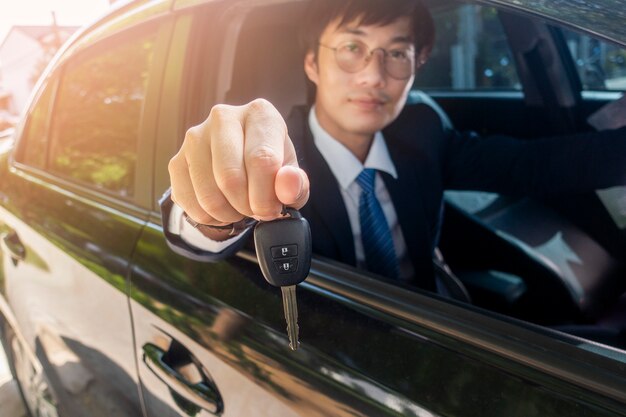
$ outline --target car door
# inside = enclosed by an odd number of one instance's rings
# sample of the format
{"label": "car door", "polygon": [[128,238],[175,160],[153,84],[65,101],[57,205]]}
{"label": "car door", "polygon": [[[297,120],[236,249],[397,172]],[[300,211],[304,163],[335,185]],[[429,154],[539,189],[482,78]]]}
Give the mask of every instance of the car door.
{"label": "car door", "polygon": [[[18,144],[2,183],[0,212],[3,234],[2,260],[4,284],[2,289],[15,318],[20,351],[26,353],[25,371],[17,370],[32,412],[76,416],[137,416],[142,414],[135,360],[133,352],[131,319],[128,304],[128,271],[131,255],[148,215],[151,193],[152,159],[143,157],[153,152],[152,131],[143,127],[152,126],[156,110],[149,105],[160,82],[164,47],[168,41],[170,27],[161,20],[131,25],[125,23],[132,18],[126,15],[93,30],[71,46],[42,83],[35,103],[27,115],[24,128],[18,134]],[[46,385],[50,391],[44,395],[39,390]],[[44,378],[44,385],[33,383],[39,378]],[[47,401],[45,411],[40,401]],[[122,32],[118,28],[132,26]]]}
{"label": "car door", "polygon": [[[593,345],[566,335],[463,305],[411,288],[403,288],[353,268],[314,255],[310,277],[298,289],[301,348],[293,353],[288,346],[280,291],[268,285],[262,277],[251,242],[238,254],[218,262],[207,263],[181,256],[170,249],[164,237],[161,217],[156,204],[134,253],[131,277],[131,300],[138,365],[148,416],[222,415],[227,416],[352,416],[443,415],[470,416],[621,415],[625,406],[623,369],[618,364],[624,353]],[[216,4],[188,11],[181,7],[162,91],[169,99],[161,101],[155,169],[157,195],[170,186],[165,166],[180,144],[185,128],[205,117],[211,103],[242,100],[263,91],[280,105],[294,82],[273,59],[265,70],[253,60],[254,50],[284,58],[301,10],[302,2],[231,3],[233,7],[223,12]],[[284,90],[261,90],[273,81]],[[295,102],[303,98],[303,92],[295,92]]]}

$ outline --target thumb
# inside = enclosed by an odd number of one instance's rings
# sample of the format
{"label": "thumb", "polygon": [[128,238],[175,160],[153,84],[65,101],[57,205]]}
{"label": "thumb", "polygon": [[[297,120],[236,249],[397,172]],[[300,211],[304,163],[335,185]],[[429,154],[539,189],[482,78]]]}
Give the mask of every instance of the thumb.
{"label": "thumb", "polygon": [[287,165],[280,168],[275,179],[275,189],[276,195],[280,202],[288,206],[299,210],[308,201],[309,195],[309,182],[308,177],[304,171],[296,166]]}

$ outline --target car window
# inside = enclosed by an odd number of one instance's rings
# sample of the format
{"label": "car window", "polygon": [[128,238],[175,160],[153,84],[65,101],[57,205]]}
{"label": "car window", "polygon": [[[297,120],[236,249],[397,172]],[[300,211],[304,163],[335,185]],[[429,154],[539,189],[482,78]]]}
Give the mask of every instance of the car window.
{"label": "car window", "polygon": [[50,120],[50,113],[54,98],[54,94],[57,84],[56,80],[50,80],[45,85],[45,87],[39,96],[29,115],[28,121],[23,134],[16,157],[17,161],[28,165],[34,167],[42,169],[45,167],[46,147],[48,138],[48,131]]}
{"label": "car window", "polygon": [[[438,276],[442,282],[459,280],[465,287],[469,287],[474,306],[545,326],[572,322],[581,314],[592,314],[601,297],[594,297],[591,304],[585,294],[580,297],[569,289],[580,286],[581,294],[589,290],[581,287],[594,280],[606,289],[619,278],[612,268],[622,262],[613,260],[603,245],[611,247],[612,242],[599,244],[593,241],[581,225],[580,216],[599,218],[602,214],[589,210],[570,221],[556,208],[546,206],[541,202],[513,197],[480,194],[487,201],[465,214],[458,200],[446,204],[446,213],[438,242],[446,262],[441,269],[445,272],[448,265],[453,274]],[[268,7],[255,9],[246,14],[236,10],[241,19],[221,30],[227,34],[222,41],[224,48],[219,62],[222,67],[216,79],[216,100],[234,104],[244,103],[256,97],[265,97],[275,105],[283,115],[303,115],[290,110],[301,108],[307,87],[302,70],[302,57],[295,45],[299,10],[287,10]],[[496,11],[491,8],[464,5],[444,10],[434,10],[438,32],[434,53],[431,60],[416,80],[416,88],[473,91],[522,91],[516,68]],[[521,124],[515,117],[508,117],[513,110],[526,110],[520,99],[519,107],[504,107],[500,102],[493,110],[505,120]],[[484,123],[476,109],[459,100],[463,113],[477,116],[477,123]],[[584,327],[563,329],[572,334],[586,336]],[[472,77],[458,78],[465,68],[471,68]],[[213,50],[198,48],[199,54],[209,55]],[[616,342],[609,337],[602,342],[618,346]],[[289,131],[292,138],[301,133],[295,129]],[[317,228],[317,237],[327,232]],[[610,265],[606,268],[594,268],[594,265]],[[330,256],[319,250],[317,256]],[[196,113],[206,112],[206,108],[199,108]],[[569,263],[574,258],[574,268]]]}
{"label": "car window", "polygon": [[580,79],[583,90],[605,90],[622,91],[626,90],[626,50],[617,46],[589,36],[584,34],[563,29],[563,34]]}
{"label": "car window", "polygon": [[135,166],[137,159],[138,132],[156,36],[156,30],[139,35],[115,40],[104,44],[95,52],[69,63],[66,67],[60,84],[52,129],[52,136],[48,167],[50,171],[83,183],[126,197],[133,196]]}
{"label": "car window", "polygon": [[433,13],[436,27],[437,39],[428,64],[424,66],[417,75],[415,85],[416,89],[459,90],[522,90],[516,70],[514,60],[496,10],[492,8],[473,5],[460,5],[456,7]]}

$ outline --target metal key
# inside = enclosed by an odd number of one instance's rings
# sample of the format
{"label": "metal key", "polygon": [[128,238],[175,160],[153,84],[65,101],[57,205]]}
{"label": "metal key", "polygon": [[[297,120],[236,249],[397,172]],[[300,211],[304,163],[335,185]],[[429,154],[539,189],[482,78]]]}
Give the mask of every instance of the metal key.
{"label": "metal key", "polygon": [[260,267],[264,277],[270,284],[281,288],[290,349],[295,350],[299,347],[298,337],[299,333],[296,294],[296,285],[304,280],[309,273],[311,261],[311,237],[309,224],[296,209],[285,208],[283,213],[289,216],[268,222],[259,222],[255,228],[254,234],[255,246]]}

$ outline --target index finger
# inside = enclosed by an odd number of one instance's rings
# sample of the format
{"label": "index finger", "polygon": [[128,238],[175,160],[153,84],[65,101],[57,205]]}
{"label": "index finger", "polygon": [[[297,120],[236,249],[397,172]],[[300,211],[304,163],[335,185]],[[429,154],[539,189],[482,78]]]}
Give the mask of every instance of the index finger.
{"label": "index finger", "polygon": [[263,219],[272,219],[280,216],[283,206],[276,195],[274,186],[276,174],[285,162],[285,142],[288,138],[286,125],[280,113],[266,100],[259,99],[252,102],[248,106],[244,123],[244,157],[248,181],[249,204],[254,216]]}

